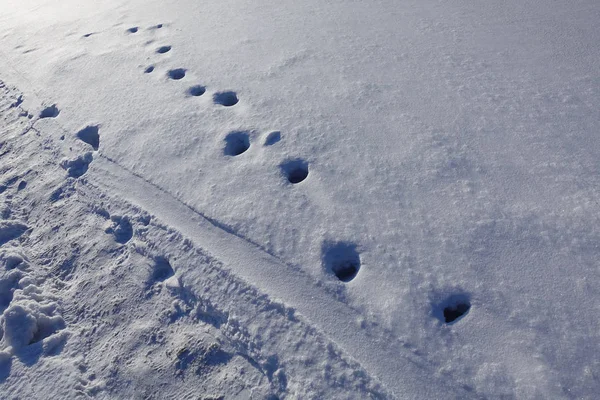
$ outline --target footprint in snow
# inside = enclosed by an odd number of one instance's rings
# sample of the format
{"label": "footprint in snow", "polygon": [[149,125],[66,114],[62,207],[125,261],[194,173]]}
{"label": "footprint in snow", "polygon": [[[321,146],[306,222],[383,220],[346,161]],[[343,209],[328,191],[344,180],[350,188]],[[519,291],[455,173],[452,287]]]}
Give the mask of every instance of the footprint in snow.
{"label": "footprint in snow", "polygon": [[308,162],[301,159],[294,159],[283,162],[280,167],[282,172],[287,179],[291,184],[297,184],[305,180],[309,176]]}
{"label": "footprint in snow", "polygon": [[470,295],[463,293],[454,294],[437,304],[433,305],[433,315],[441,321],[447,324],[452,324],[457,322],[467,315],[471,308]]}
{"label": "footprint in snow", "polygon": [[225,140],[224,154],[228,156],[237,156],[247,151],[250,147],[250,136],[248,132],[244,131],[235,131],[230,133],[225,137],[224,142]]}
{"label": "footprint in snow", "polygon": [[233,106],[239,102],[239,100],[236,93],[232,91],[224,91],[222,92],[218,92],[213,95],[213,100],[215,104],[221,105],[226,107],[230,107]]}
{"label": "footprint in snow", "polygon": [[86,143],[90,145],[96,152],[99,148],[99,143],[100,139],[99,134],[99,125],[90,125],[80,130],[77,134],[76,133],[77,138]]}
{"label": "footprint in snow", "polygon": [[186,69],[182,68],[178,68],[176,69],[172,69],[167,72],[168,79],[169,78],[173,80],[180,80],[184,78],[186,74]]}
{"label": "footprint in snow", "polygon": [[206,92],[206,88],[204,86],[200,85],[196,85],[191,87],[187,90],[187,94],[190,96],[192,96],[196,97],[201,96]]}
{"label": "footprint in snow", "polygon": [[88,169],[90,164],[93,160],[93,156],[91,152],[88,152],[81,156],[80,156],[73,160],[64,159],[61,163],[61,167],[65,169],[70,177],[76,178],[80,177],[86,173]]}
{"label": "footprint in snow", "polygon": [[41,111],[39,116],[41,119],[48,118],[55,118],[59,115],[60,111],[56,106],[56,104],[51,105],[45,108]]}
{"label": "footprint in snow", "polygon": [[168,259],[159,255],[158,257],[154,258],[148,282],[149,286],[153,286],[156,282],[162,282],[166,280],[174,275],[174,271]]}
{"label": "footprint in snow", "polygon": [[361,266],[360,256],[355,243],[340,242],[338,243],[324,243],[322,250],[322,259],[324,267],[329,273],[333,273],[339,280],[346,283],[352,281],[357,275]]}
{"label": "footprint in snow", "polygon": [[162,46],[156,49],[156,53],[160,54],[164,54],[170,51],[172,47],[170,46]]}
{"label": "footprint in snow", "polygon": [[129,217],[125,216],[121,216],[113,215],[111,218],[111,226],[106,229],[104,233],[112,234],[114,237],[116,242],[123,244],[127,243],[133,236],[133,228],[130,221]]}
{"label": "footprint in snow", "polygon": [[273,145],[281,140],[281,132],[279,131],[271,131],[273,132],[268,133],[263,143],[264,146],[271,146]]}

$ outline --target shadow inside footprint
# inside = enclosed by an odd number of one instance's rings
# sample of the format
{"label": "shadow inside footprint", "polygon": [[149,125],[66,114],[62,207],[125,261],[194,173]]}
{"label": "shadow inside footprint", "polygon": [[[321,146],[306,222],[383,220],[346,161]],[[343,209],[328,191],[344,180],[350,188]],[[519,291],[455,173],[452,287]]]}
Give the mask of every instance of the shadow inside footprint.
{"label": "shadow inside footprint", "polygon": [[443,301],[433,306],[433,313],[436,318],[447,324],[452,324],[457,322],[469,313],[471,306],[470,296],[465,293],[461,293],[457,294],[454,294],[448,297]]}
{"label": "shadow inside footprint", "polygon": [[113,235],[117,243],[123,244],[127,243],[133,236],[133,228],[131,224],[130,219],[126,216],[111,216],[112,226],[106,229],[105,232]]}
{"label": "shadow inside footprint", "polygon": [[187,92],[188,95],[196,97],[201,96],[206,92],[206,88],[204,86],[200,85],[197,85],[190,87]]}
{"label": "shadow inside footprint", "polygon": [[55,104],[50,106],[49,106],[42,110],[39,117],[42,118],[55,118],[59,115],[60,111],[56,106]]}
{"label": "shadow inside footprint", "polygon": [[184,78],[186,73],[186,69],[180,68],[176,69],[169,70],[167,73],[167,76],[171,79],[175,80],[179,80]]}
{"label": "shadow inside footprint", "polygon": [[236,131],[228,134],[225,138],[225,143],[224,154],[230,156],[237,156],[243,153],[249,149],[250,145],[250,138],[248,132],[240,131]]}
{"label": "shadow inside footprint", "polygon": [[81,156],[80,156],[73,160],[65,160],[60,164],[67,172],[70,177],[77,178],[83,175],[88,171],[89,165],[93,160],[93,156],[91,152],[88,152]]}
{"label": "shadow inside footprint", "polygon": [[238,103],[239,100],[236,93],[232,91],[226,91],[224,92],[218,92],[213,95],[213,100],[215,104],[218,104],[223,106],[228,107],[232,106]]}
{"label": "shadow inside footprint", "polygon": [[93,149],[97,151],[99,147],[99,142],[100,138],[99,135],[99,126],[88,126],[79,131],[76,135],[79,139],[88,144],[92,146]]}
{"label": "shadow inside footprint", "polygon": [[351,243],[340,242],[335,244],[325,243],[322,250],[323,255],[322,258],[326,270],[334,274],[341,282],[351,282],[357,275],[361,267],[360,257],[355,244]]}
{"label": "shadow inside footprint", "polygon": [[269,146],[273,145],[281,140],[281,132],[279,131],[274,131],[269,133],[264,141],[264,146]]}
{"label": "shadow inside footprint", "polygon": [[301,159],[295,159],[293,160],[289,160],[285,162],[281,165],[281,169],[283,173],[286,177],[289,182],[293,184],[297,184],[303,181],[308,177],[309,171],[307,162]]}
{"label": "shadow inside footprint", "polygon": [[8,378],[10,375],[12,364],[12,355],[7,352],[0,352],[0,384],[5,382]]}
{"label": "shadow inside footprint", "polygon": [[159,256],[154,259],[154,263],[151,278],[153,282],[158,282],[163,281],[169,278],[174,275],[174,271],[169,261],[165,257]]}
{"label": "shadow inside footprint", "polygon": [[171,50],[171,46],[160,46],[156,51],[157,53],[162,54],[169,52]]}

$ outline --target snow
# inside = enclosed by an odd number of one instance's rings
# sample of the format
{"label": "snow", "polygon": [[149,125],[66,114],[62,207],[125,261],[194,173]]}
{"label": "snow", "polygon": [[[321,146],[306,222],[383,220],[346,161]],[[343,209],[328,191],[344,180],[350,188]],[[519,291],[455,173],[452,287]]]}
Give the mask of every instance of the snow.
{"label": "snow", "polygon": [[0,212],[0,390],[11,398],[75,398],[358,398],[440,399],[444,398],[595,399],[600,391],[600,261],[599,145],[596,137],[600,127],[600,2],[589,0],[575,2],[496,0],[480,3],[436,1],[211,1],[107,0],[102,2],[3,0],[0,15]]}

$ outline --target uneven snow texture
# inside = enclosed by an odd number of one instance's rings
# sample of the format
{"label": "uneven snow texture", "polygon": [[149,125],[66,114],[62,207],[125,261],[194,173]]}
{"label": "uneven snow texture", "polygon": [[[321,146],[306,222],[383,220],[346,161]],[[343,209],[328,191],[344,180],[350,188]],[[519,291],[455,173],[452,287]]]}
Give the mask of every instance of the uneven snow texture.
{"label": "uneven snow texture", "polygon": [[[174,368],[184,374],[215,362],[230,372],[247,361],[227,396],[308,398],[389,397],[416,399],[447,398],[596,399],[600,390],[600,131],[600,1],[561,2],[550,0],[433,1],[197,0],[108,0],[99,2],[28,0],[4,0],[0,23],[0,78],[20,90],[4,97],[2,136],[3,199],[0,246],[14,249],[25,262],[2,278],[5,336],[0,358],[10,393],[42,383],[40,379],[24,379],[32,355],[18,356],[33,346],[43,364],[69,355],[69,346],[89,346],[80,354],[92,354],[83,370],[103,366],[83,385],[107,396],[131,396],[138,384],[153,393],[181,393],[168,377]],[[201,396],[230,387],[213,367]],[[57,374],[57,391],[82,373],[80,367]],[[215,342],[189,327],[188,320],[206,325]],[[179,358],[180,344],[189,328],[195,332]],[[165,339],[145,339],[145,331],[164,331]],[[278,311],[272,327],[264,301]],[[76,336],[78,324],[87,326],[88,337]],[[311,345],[297,348],[298,336]]]}
{"label": "uneven snow texture", "polygon": [[[2,398],[63,399],[82,397],[138,399],[197,399],[354,398],[387,398],[385,391],[361,368],[312,327],[296,317],[293,310],[270,300],[224,270],[221,264],[143,211],[121,202],[90,186],[84,178],[74,178],[60,166],[61,150],[43,137],[27,114],[13,104],[10,90],[0,83],[2,178],[4,190],[2,194],[3,219],[0,223],[4,240],[0,255],[0,384]],[[85,147],[72,142],[73,151],[84,151]]]}

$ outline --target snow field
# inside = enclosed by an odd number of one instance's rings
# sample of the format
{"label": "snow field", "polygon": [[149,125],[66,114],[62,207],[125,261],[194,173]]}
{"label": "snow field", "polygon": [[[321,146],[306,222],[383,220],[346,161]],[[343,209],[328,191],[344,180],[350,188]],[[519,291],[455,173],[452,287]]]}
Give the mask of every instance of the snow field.
{"label": "snow field", "polygon": [[[358,396],[410,398],[595,398],[598,391],[599,307],[598,140],[600,95],[597,64],[599,58],[598,3],[592,0],[568,4],[539,0],[531,3],[494,1],[481,5],[453,2],[225,2],[109,1],[94,5],[32,1],[23,5],[7,0],[7,13],[1,18],[2,57],[0,72],[25,94],[10,97],[11,105],[25,100],[7,126],[31,124],[57,156],[47,163],[78,184],[52,189],[51,202],[71,197],[84,182],[98,191],[93,197],[109,196],[126,211],[103,211],[102,235],[121,246],[133,246],[142,222],[127,207],[138,207],[222,264],[224,270],[295,313],[381,384],[359,383]],[[275,355],[285,380],[264,367],[265,387],[257,387],[257,395],[348,398],[338,386],[304,392],[291,382],[304,368],[290,367],[291,347],[283,346]],[[162,248],[146,255],[142,289],[188,287],[198,290],[204,285],[177,280],[180,267]],[[8,216],[2,229],[8,245],[26,238],[34,223]],[[205,339],[177,361],[227,359]],[[12,195],[18,184],[7,177],[5,195]],[[128,386],[121,381],[108,386],[115,393]],[[32,190],[29,179],[21,195]]]}

